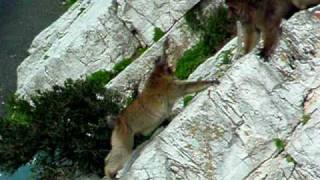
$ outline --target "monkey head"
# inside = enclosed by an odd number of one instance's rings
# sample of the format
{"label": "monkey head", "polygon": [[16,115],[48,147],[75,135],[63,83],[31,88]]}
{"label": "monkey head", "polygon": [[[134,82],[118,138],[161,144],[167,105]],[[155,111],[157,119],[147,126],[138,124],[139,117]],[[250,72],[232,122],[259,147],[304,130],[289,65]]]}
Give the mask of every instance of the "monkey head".
{"label": "monkey head", "polygon": [[166,59],[165,55],[161,55],[163,56],[158,57],[156,61],[155,62],[155,66],[154,73],[159,74],[159,76],[169,76],[173,75],[173,71],[171,67],[169,65],[167,60]]}
{"label": "monkey head", "polygon": [[228,7],[228,17],[231,18],[235,18],[245,22],[246,21],[250,21],[253,16],[253,12],[254,14],[256,9],[255,6],[255,0],[226,0],[226,3]]}

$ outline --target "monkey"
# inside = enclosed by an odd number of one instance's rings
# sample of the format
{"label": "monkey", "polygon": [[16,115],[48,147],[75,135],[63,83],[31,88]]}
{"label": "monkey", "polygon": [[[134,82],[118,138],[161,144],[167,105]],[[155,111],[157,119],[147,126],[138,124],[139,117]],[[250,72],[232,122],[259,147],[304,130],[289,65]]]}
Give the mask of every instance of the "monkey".
{"label": "monkey", "polygon": [[205,81],[185,81],[176,79],[172,70],[168,63],[165,53],[162,53],[165,55],[159,56],[155,62],[155,67],[147,81],[142,91],[138,96],[120,115],[117,119],[116,124],[111,137],[111,150],[105,159],[105,165],[104,169],[105,173],[105,179],[109,179],[114,178],[118,170],[122,169],[126,161],[130,159],[134,141],[134,135],[137,134],[148,135],[164,121],[169,115],[174,103],[178,98],[188,94],[197,92],[209,88],[207,87],[221,83],[217,80]]}
{"label": "monkey", "polygon": [[302,9],[306,9],[310,7],[315,5],[320,4],[320,0],[291,0],[291,1],[297,8]]}
{"label": "monkey", "polygon": [[266,62],[275,49],[280,36],[282,31],[280,26],[283,18],[287,19],[299,10],[304,9],[317,4],[320,4],[320,0],[225,0],[228,7],[228,15],[234,17],[238,18],[241,23],[244,36],[244,53],[246,54],[250,52],[255,46],[260,38],[260,34],[262,34],[263,42],[263,47],[260,51],[259,55],[265,59]]}

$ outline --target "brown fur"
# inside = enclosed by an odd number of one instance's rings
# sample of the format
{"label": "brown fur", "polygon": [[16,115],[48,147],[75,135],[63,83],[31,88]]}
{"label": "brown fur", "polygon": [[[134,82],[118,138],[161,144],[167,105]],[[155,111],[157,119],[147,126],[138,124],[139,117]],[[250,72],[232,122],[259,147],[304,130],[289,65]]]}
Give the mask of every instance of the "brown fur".
{"label": "brown fur", "polygon": [[243,27],[244,37],[244,48],[245,54],[249,53],[253,49],[257,43],[261,33],[262,35],[264,44],[262,49],[260,55],[266,59],[271,55],[275,48],[277,44],[279,37],[281,33],[281,29],[280,25],[283,18],[288,18],[294,13],[300,9],[304,9],[312,5],[320,4],[320,0],[226,0],[228,7],[229,15],[233,16],[238,17]]}
{"label": "brown fur", "polygon": [[204,81],[190,82],[177,80],[174,78],[174,74],[168,64],[165,56],[163,56],[157,60],[155,67],[142,92],[132,104],[128,106],[124,112],[120,116],[113,131],[111,141],[112,147],[111,151],[105,160],[105,173],[106,177],[113,177],[116,175],[117,171],[121,169],[126,161],[130,159],[133,145],[134,134],[141,134],[145,135],[149,134],[165,120],[169,115],[174,103],[178,98],[190,93],[200,91],[212,85],[220,83],[217,80],[213,81]]}

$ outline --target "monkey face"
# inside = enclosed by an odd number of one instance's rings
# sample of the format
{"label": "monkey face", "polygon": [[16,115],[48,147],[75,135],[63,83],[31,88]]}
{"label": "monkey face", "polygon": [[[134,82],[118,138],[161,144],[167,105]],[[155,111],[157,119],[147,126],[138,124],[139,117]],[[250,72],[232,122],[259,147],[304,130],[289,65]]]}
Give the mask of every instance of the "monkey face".
{"label": "monkey face", "polygon": [[235,18],[243,22],[247,22],[252,20],[255,15],[256,7],[254,2],[249,0],[226,0],[226,3],[228,7],[228,17],[231,18]]}
{"label": "monkey face", "polygon": [[245,7],[244,4],[236,0],[226,0],[226,3],[228,7],[228,17],[231,18],[236,18],[238,19],[243,16],[243,8]]}
{"label": "monkey face", "polygon": [[164,57],[158,57],[158,58],[155,63],[155,69],[156,67],[155,71],[160,74],[165,75],[172,75],[173,73],[172,69],[169,65],[167,61]]}

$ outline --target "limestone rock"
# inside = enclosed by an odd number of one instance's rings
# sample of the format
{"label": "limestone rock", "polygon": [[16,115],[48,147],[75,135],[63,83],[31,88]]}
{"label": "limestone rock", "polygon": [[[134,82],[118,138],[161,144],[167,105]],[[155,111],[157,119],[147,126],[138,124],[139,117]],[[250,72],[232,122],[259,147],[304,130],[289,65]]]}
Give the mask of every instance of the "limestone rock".
{"label": "limestone rock", "polygon": [[[156,136],[143,148],[139,155],[120,175],[121,179],[232,179],[320,179],[320,173],[320,139],[319,135],[320,127],[320,20],[303,10],[283,24],[283,35],[276,52],[269,62],[265,62],[256,55],[256,51],[229,64],[222,62],[225,54],[235,54],[236,38],[229,43],[215,55],[202,64],[190,77],[191,80],[219,77],[222,83],[216,88],[212,87],[198,94],[186,108],[172,120],[166,129]],[[129,96],[133,86],[138,83],[142,86],[153,66],[153,62],[162,52],[162,44],[165,38],[171,38],[169,58],[172,64],[186,50],[197,42],[199,38],[190,32],[182,15],[200,1],[168,0],[163,1],[127,0],[79,0],[69,11],[35,38],[29,50],[30,56],[18,67],[18,93],[23,96],[31,95],[36,89],[46,89],[56,84],[61,84],[68,78],[76,79],[100,69],[110,70],[116,62],[133,55],[138,47],[145,46],[150,47],[145,52],[106,86]],[[155,27],[161,28],[166,34],[157,42],[153,42],[153,32]],[[284,143],[283,147],[275,144],[275,139]],[[222,2],[219,0],[212,3]]]}
{"label": "limestone rock", "polygon": [[[221,84],[216,89],[210,88],[196,96],[190,105],[172,121],[166,129],[151,141],[149,145],[145,147],[126,173],[123,173],[122,179],[259,179],[284,179],[288,178],[307,179],[319,179],[319,159],[319,117],[320,57],[319,50],[320,44],[319,19],[313,18],[309,19],[309,15],[305,12],[300,12],[284,24],[285,32],[276,53],[270,62],[265,62],[253,53],[242,58],[233,63],[230,67],[225,69],[221,79]],[[194,79],[206,77],[219,73],[219,55],[227,50],[228,46],[216,55],[209,59],[196,70],[190,78]],[[304,114],[310,114],[310,119],[304,126],[302,119]],[[285,147],[278,147],[274,144],[275,138],[283,142]],[[290,155],[294,162],[287,159]]]}
{"label": "limestone rock", "polygon": [[38,89],[46,89],[56,84],[62,84],[68,78],[76,79],[82,76],[96,71],[102,69],[110,70],[116,62],[118,62],[124,58],[132,56],[139,45],[139,42],[127,28],[121,20],[117,17],[112,9],[112,4],[110,0],[83,0],[78,2],[64,15],[36,37],[31,46],[29,51],[30,55],[18,68],[18,93],[24,96],[26,96]]}

